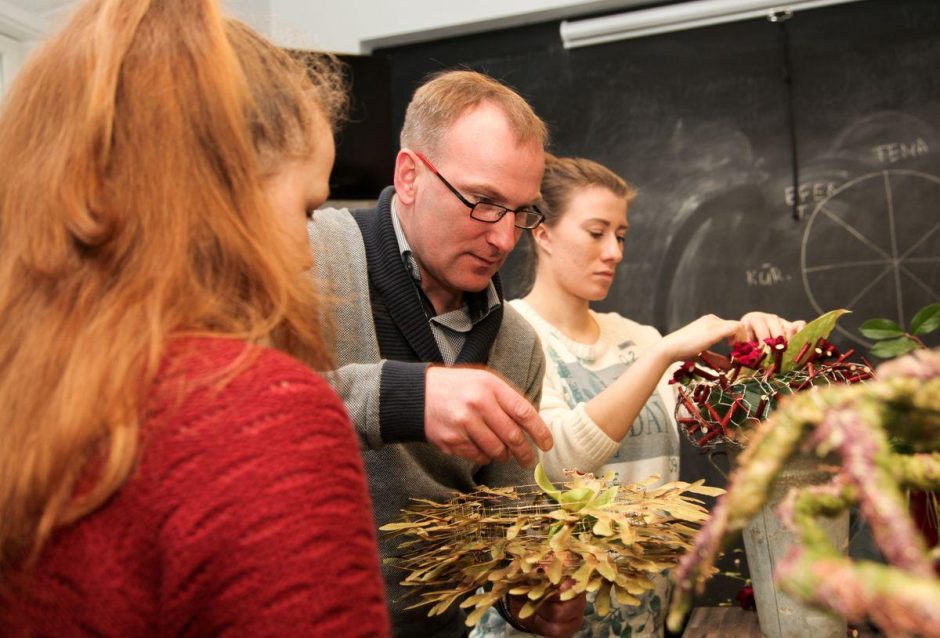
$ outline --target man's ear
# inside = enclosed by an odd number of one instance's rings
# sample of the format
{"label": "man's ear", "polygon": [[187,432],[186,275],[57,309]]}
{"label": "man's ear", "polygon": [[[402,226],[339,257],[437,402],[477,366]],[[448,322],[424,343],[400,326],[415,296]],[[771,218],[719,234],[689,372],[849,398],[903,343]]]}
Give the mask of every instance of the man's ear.
{"label": "man's ear", "polygon": [[394,173],[394,185],[397,197],[404,206],[411,206],[415,200],[416,194],[417,160],[413,151],[406,149],[401,149],[397,154]]}
{"label": "man's ear", "polygon": [[537,226],[530,231],[532,237],[538,249],[550,254],[551,254],[551,240],[549,228],[543,223]]}

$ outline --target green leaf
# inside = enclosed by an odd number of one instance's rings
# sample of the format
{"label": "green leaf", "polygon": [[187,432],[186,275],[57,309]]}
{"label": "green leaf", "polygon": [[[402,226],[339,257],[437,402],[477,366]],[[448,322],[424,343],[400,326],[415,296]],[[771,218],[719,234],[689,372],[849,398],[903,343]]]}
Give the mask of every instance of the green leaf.
{"label": "green leaf", "polygon": [[540,462],[534,470],[534,475],[536,482],[541,489],[554,500],[559,503],[561,492],[550,480]]}
{"label": "green leaf", "polygon": [[934,303],[926,306],[916,313],[910,324],[911,333],[915,335],[927,334],[940,327],[940,303]]}
{"label": "green leaf", "polygon": [[562,492],[558,500],[566,511],[578,511],[586,506],[595,495],[594,491],[587,487],[581,487]]}
{"label": "green leaf", "polygon": [[865,321],[860,327],[860,331],[865,337],[876,340],[888,339],[899,337],[904,335],[904,331],[898,323],[888,319],[877,318]]}
{"label": "green leaf", "polygon": [[875,344],[869,352],[874,356],[885,359],[896,357],[907,353],[920,347],[916,342],[905,336],[898,338],[885,341],[881,341]]}
{"label": "green leaf", "polygon": [[591,507],[601,509],[607,506],[614,501],[619,491],[619,487],[615,486],[601,491],[590,504]]}
{"label": "green leaf", "polygon": [[840,309],[825,313],[808,324],[790,340],[782,360],[781,371],[786,372],[794,369],[796,358],[805,343],[815,344],[821,338],[828,338],[835,326],[837,321],[842,315],[851,312],[845,309]]}

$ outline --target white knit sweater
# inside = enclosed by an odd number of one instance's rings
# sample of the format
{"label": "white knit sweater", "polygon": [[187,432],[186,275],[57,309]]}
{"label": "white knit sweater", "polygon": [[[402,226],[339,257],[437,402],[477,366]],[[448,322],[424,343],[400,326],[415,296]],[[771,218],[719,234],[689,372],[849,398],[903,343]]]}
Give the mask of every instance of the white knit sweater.
{"label": "white knit sweater", "polygon": [[678,479],[679,437],[674,418],[676,393],[668,383],[669,373],[664,376],[636,419],[630,432],[618,443],[605,434],[586,412],[583,405],[616,379],[661,336],[655,328],[639,324],[616,313],[592,313],[600,328],[600,337],[595,344],[578,343],[568,338],[548,322],[522,299],[509,302],[534,327],[540,338],[546,361],[546,372],[543,383],[540,413],[554,437],[554,448],[542,454],[542,463],[550,477],[557,482],[564,479],[564,469],[575,469],[600,475],[610,471],[616,472],[619,482],[635,482],[656,474],[665,482]]}

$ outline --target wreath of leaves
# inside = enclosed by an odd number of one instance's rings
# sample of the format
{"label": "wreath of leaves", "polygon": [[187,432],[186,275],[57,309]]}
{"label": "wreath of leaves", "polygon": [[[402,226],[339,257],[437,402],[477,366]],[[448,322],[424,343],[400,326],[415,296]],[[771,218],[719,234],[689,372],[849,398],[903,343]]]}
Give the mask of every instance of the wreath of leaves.
{"label": "wreath of leaves", "polygon": [[[412,506],[404,510],[401,520],[381,527],[389,535],[402,537],[399,556],[385,560],[407,573],[401,584],[414,588],[410,594],[419,598],[409,609],[429,605],[428,616],[441,614],[461,598],[460,608],[473,608],[465,623],[473,627],[487,610],[506,594],[527,597],[519,617],[528,618],[555,593],[564,601],[586,592],[597,592],[595,606],[599,614],[607,614],[611,604],[639,605],[639,596],[653,588],[652,577],[674,567],[689,548],[700,524],[709,516],[701,501],[687,494],[717,496],[724,491],[697,483],[674,482],[651,489],[658,476],[637,484],[613,485],[613,474],[597,479],[593,475],[574,473],[565,490],[553,486],[539,465],[536,469],[536,485],[502,488],[481,487],[469,493],[458,493],[447,504],[414,498]],[[560,593],[561,584],[570,579],[574,585]]]}

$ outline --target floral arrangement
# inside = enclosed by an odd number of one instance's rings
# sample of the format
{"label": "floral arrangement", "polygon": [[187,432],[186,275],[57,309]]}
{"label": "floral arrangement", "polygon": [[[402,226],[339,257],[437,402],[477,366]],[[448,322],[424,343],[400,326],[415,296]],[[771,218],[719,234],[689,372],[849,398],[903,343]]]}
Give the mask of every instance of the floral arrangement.
{"label": "floral arrangement", "polygon": [[[925,351],[888,370],[882,367],[877,380],[863,384],[835,385],[791,397],[755,431],[729,480],[727,494],[721,496],[695,540],[695,548],[686,554],[674,574],[677,584],[668,623],[677,631],[692,602],[692,594],[707,578],[725,540],[745,528],[767,503],[773,486],[791,459],[801,454],[824,458],[831,480],[815,485],[793,485],[775,514],[798,539],[774,565],[774,580],[791,597],[828,609],[854,623],[869,619],[888,636],[940,636],[940,578],[934,570],[939,548],[930,548],[909,515],[905,490],[940,491],[940,350]],[[852,507],[866,523],[885,563],[858,560],[846,555],[844,546],[828,537],[816,519],[836,516]]]}
{"label": "floral arrangement", "polygon": [[781,336],[758,342],[738,342],[733,345],[730,358],[707,350],[685,363],[676,371],[671,382],[679,384],[679,398],[676,415],[680,428],[694,445],[705,448],[728,444],[742,448],[746,443],[748,435],[775,407],[784,396],[822,385],[855,383],[869,379],[874,375],[871,366],[864,358],[861,362],[852,361],[854,348],[842,353],[827,340],[838,319],[846,310],[835,310],[821,316],[808,324],[788,342]]}
{"label": "floral arrangement", "polygon": [[[539,464],[535,469],[536,486],[497,488],[481,487],[470,493],[458,493],[446,504],[416,498],[399,521],[382,526],[381,530],[404,539],[399,546],[402,555],[385,561],[401,568],[407,574],[402,584],[413,588],[419,599],[411,608],[430,605],[428,616],[439,614],[463,597],[460,608],[473,608],[465,623],[474,626],[488,609],[508,593],[528,598],[519,615],[524,619],[535,613],[541,604],[555,594],[567,600],[585,592],[597,592],[595,607],[604,615],[612,603],[639,604],[639,596],[654,587],[651,577],[677,565],[700,525],[709,517],[701,501],[686,494],[719,495],[724,491],[697,483],[673,482],[650,490],[657,477],[633,485],[614,485],[612,474],[596,479],[592,474],[572,473],[564,490],[553,485]],[[561,584],[571,578],[575,585],[559,594]]]}

